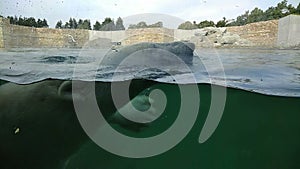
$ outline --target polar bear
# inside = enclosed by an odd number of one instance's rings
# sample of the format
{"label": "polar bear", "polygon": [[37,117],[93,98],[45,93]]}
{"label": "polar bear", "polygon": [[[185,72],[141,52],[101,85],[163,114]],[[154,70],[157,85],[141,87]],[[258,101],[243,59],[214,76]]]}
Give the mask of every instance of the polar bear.
{"label": "polar bear", "polygon": [[[0,86],[0,157],[1,161],[0,166],[1,169],[14,169],[18,168],[27,169],[48,169],[63,168],[65,161],[83,145],[89,139],[83,130],[77,118],[74,108],[72,96],[72,84],[70,81],[56,80],[46,80],[41,82],[25,85],[20,85],[12,83],[7,83]],[[116,111],[110,96],[110,83],[96,82],[95,91],[97,97],[97,101],[102,104],[103,116],[107,119],[109,123],[117,123],[130,129],[130,124],[128,120],[124,120]],[[144,107],[149,105],[145,94],[137,95],[152,84],[148,80],[146,84],[142,79],[131,83],[132,96],[136,106]],[[141,127],[137,125],[133,125],[135,129]],[[125,108],[127,103],[123,103]]]}

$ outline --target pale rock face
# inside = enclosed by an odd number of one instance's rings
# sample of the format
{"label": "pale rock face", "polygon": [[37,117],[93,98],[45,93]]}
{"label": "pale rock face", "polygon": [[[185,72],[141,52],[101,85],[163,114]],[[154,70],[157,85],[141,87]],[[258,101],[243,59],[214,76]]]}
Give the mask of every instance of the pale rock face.
{"label": "pale rock face", "polygon": [[242,38],[237,34],[232,33],[227,31],[226,27],[219,28],[213,27],[206,27],[206,28],[195,30],[194,34],[195,35],[191,37],[189,41],[193,43],[198,47],[217,47],[215,48],[224,47],[231,47],[240,46],[242,47],[254,45],[250,41]]}
{"label": "pale rock face", "polygon": [[220,38],[219,43],[224,44],[234,44],[234,43],[239,41],[240,40],[240,36],[236,34],[226,33]]}

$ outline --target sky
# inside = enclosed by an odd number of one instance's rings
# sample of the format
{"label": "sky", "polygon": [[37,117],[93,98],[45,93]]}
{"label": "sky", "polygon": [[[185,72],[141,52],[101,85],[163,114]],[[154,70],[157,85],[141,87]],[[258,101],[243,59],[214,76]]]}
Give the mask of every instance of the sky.
{"label": "sky", "polygon": [[[233,19],[242,14],[247,10],[251,10],[257,7],[264,10],[271,6],[275,6],[283,0],[0,0],[0,15],[5,16],[17,16],[32,17],[46,19],[51,28],[55,27],[57,21],[62,20],[63,23],[68,21],[70,17],[78,19],[90,19],[92,24],[93,25],[97,19],[101,23],[105,17],[110,17],[115,20],[120,16],[124,21],[125,28],[130,24],[145,21],[149,24],[160,21],[163,21],[165,27],[175,28],[183,21],[195,21],[198,23],[204,20],[211,20],[215,22],[220,21],[224,16],[228,19]],[[296,0],[288,0],[288,4],[291,4],[296,7],[300,1]]]}

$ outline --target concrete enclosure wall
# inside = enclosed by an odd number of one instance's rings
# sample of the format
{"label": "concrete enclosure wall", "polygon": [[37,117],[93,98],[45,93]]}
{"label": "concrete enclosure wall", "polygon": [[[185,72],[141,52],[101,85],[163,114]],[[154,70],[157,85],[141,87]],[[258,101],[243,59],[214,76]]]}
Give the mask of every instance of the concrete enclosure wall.
{"label": "concrete enclosure wall", "polygon": [[278,36],[277,45],[281,47],[299,47],[300,45],[300,16],[298,15],[289,15],[279,20],[279,25]]}
{"label": "concrete enclosure wall", "polygon": [[109,39],[113,42],[120,42],[123,38],[124,40],[126,36],[126,32],[124,31],[89,31],[89,40],[95,40],[100,38]]}
{"label": "concrete enclosure wall", "polygon": [[238,26],[222,28],[212,28],[214,27],[192,30],[184,30],[160,28],[131,29],[123,31],[100,31],[73,29],[60,29],[38,28],[19,26],[9,24],[9,20],[0,17],[0,48],[31,47],[29,48],[36,47],[38,48],[43,47],[49,48],[58,47],[82,47],[88,45],[95,47],[106,45],[110,46],[116,42],[121,42],[123,46],[141,42],[162,42],[185,41],[193,42],[198,47],[227,47],[234,46],[238,47],[245,46],[274,47],[278,45],[283,46],[299,45],[300,38],[299,34],[300,24],[300,16],[292,16],[294,15],[280,19],[279,23],[275,20],[253,23],[242,26]]}

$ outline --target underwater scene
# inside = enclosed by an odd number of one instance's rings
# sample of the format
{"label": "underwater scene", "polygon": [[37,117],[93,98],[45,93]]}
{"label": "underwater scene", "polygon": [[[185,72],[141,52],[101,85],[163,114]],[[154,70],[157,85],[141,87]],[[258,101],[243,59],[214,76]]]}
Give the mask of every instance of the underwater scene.
{"label": "underwater scene", "polygon": [[300,50],[252,49],[194,49],[190,43],[176,42],[172,43],[142,43],[114,50],[96,49],[34,49],[22,48],[0,51],[0,139],[0,169],[35,169],[39,168],[54,169],[64,168],[69,169],[141,169],[164,168],[180,169],[184,168],[197,169],[230,169],[235,168],[254,169],[293,169],[300,168],[299,158],[300,148]]}

